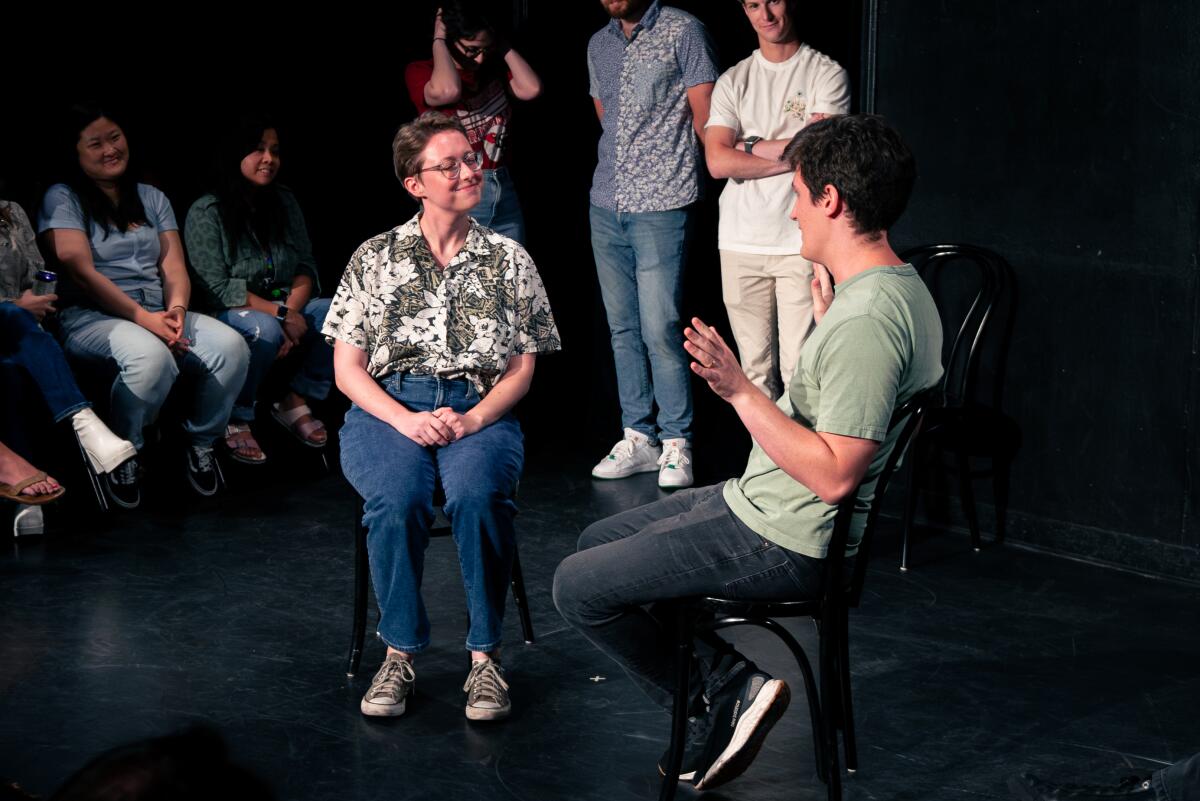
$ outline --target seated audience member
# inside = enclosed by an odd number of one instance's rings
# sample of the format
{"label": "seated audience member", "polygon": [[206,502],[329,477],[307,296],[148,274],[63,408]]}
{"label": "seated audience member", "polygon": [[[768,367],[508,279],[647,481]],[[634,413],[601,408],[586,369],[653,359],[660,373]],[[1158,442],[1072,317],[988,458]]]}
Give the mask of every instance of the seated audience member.
{"label": "seated audience member", "polygon": [[[791,215],[803,232],[803,256],[828,266],[836,285],[836,300],[812,287],[819,324],[801,348],[788,390],[775,404],[750,381],[720,334],[696,318],[684,333],[693,371],[734,408],[755,442],[744,475],[725,484],[679,491],[668,498],[589,525],[579,539],[579,551],[561,562],[554,579],[554,602],[567,621],[622,667],[653,700],[669,711],[675,684],[669,623],[654,602],[708,594],[750,600],[807,599],[820,594],[823,564],[839,502],[861,485],[859,508],[865,510],[896,435],[887,432],[893,409],[939,379],[942,332],[934,302],[913,267],[902,262],[889,245],[887,231],[904,209],[916,174],[913,157],[896,132],[876,116],[834,116],[803,128],[783,153],[792,169],[796,198]],[[697,645],[691,713],[695,718],[685,752],[682,777],[706,790],[731,780],[745,770],[790,699],[788,686],[763,672],[715,635]],[[855,553],[866,513],[852,529],[846,556]]]}
{"label": "seated audience member", "polygon": [[493,21],[511,12],[507,5],[493,0],[447,0],[435,16],[431,59],[409,63],[404,74],[409,95],[419,114],[434,108],[460,120],[482,164],[480,201],[469,212],[481,225],[525,244],[525,222],[507,165],[508,128],[512,113],[511,97],[528,102],[541,94],[541,80],[522,56],[501,38]]}
{"label": "seated audience member", "polygon": [[64,494],[65,490],[54,478],[37,469],[19,454],[0,440],[0,499],[14,501],[23,505],[40,505],[56,499]]}
{"label": "seated audience member", "polygon": [[281,164],[280,141],[276,126],[267,119],[247,119],[227,137],[216,167],[214,192],[197,199],[188,213],[185,226],[186,247],[197,281],[194,303],[243,335],[251,353],[247,377],[234,405],[224,439],[233,459],[250,464],[262,463],[266,458],[250,430],[262,382],[275,361],[295,353],[289,391],[272,409],[273,417],[306,446],[324,447],[327,437],[323,423],[313,416],[305,399],[321,400],[327,396],[332,382],[332,350],[319,334],[330,300],[319,298],[318,274],[303,216],[292,192],[276,181]]}
{"label": "seated audience member", "polygon": [[[192,487],[202,495],[213,495],[219,486],[212,450],[214,441],[223,433],[234,400],[245,378],[248,360],[247,346],[235,331],[210,317],[187,312],[191,289],[175,217],[166,196],[153,186],[137,183],[128,167],[130,151],[124,132],[111,115],[97,107],[73,107],[63,141],[67,180],[48,189],[38,216],[38,230],[65,274],[60,277],[60,294],[65,307],[59,314],[65,350],[71,358],[103,368],[115,363],[118,373],[111,388],[110,423],[116,434],[142,449],[144,427],[154,420],[181,371],[195,377],[194,392],[182,424],[190,442],[186,450],[186,475]],[[141,501],[136,457],[107,474],[107,490],[115,504],[134,509]]]}
{"label": "seated audience member", "polygon": [[423,207],[413,219],[367,241],[353,254],[334,297],[323,331],[333,343],[337,385],[353,402],[340,434],[343,474],[363,498],[372,578],[380,609],[379,634],[387,646],[387,656],[360,704],[365,715],[402,715],[415,678],[413,658],[430,644],[430,626],[420,593],[436,483],[440,482],[460,561],[470,620],[466,644],[473,662],[465,686],[467,719],[492,720],[508,716],[511,707],[500,659],[501,629],[514,546],[514,492],[523,464],[523,436],[511,409],[529,391],[536,354],[560,349],[558,334],[538,272],[525,250],[513,240],[481,226],[468,216],[480,193],[480,158],[459,122],[438,112],[427,112],[398,131],[393,144],[395,171],[403,186]]}
{"label": "seated audience member", "polygon": [[[53,422],[69,421],[95,472],[108,473],[136,454],[132,443],[115,436],[93,411],[90,402],[83,397],[70,371],[61,347],[40,325],[47,314],[53,313],[58,296],[53,292],[34,294],[35,279],[46,267],[36,246],[34,232],[23,209],[17,204],[0,199],[0,374],[7,401],[16,401],[20,396],[25,403],[4,404],[4,417],[0,425],[0,438],[32,458],[31,419],[24,413],[26,409],[35,414],[48,411]],[[40,395],[40,403],[28,404],[29,395]]]}

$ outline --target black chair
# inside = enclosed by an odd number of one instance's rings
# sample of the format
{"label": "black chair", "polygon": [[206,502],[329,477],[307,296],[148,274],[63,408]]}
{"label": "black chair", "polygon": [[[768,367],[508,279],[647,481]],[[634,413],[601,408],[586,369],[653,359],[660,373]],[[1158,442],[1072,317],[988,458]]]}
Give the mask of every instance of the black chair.
{"label": "black chair", "polygon": [[[364,645],[370,578],[367,543],[368,528],[362,523],[364,500],[356,494],[355,517],[354,523],[355,541],[354,604],[351,640],[347,660],[347,677],[353,677],[357,673]],[[517,546],[515,542],[510,580],[513,600],[518,610],[525,644],[533,644],[535,639]],[[442,510],[445,500],[440,485],[435,492],[435,519],[431,527],[430,538],[449,536],[451,532],[449,522]]]}
{"label": "black chair", "polygon": [[[713,597],[685,599],[677,603],[677,678],[669,753],[659,801],[670,801],[675,796],[685,743],[693,640],[697,630],[714,631],[739,625],[755,625],[777,635],[793,654],[802,674],[809,707],[818,776],[827,784],[830,801],[841,800],[841,780],[838,756],[838,730],[842,731],[847,771],[853,773],[858,765],[852,712],[848,642],[848,608],[859,606],[873,532],[890,478],[908,446],[921,427],[926,407],[936,395],[936,388],[924,390],[894,411],[888,431],[900,428],[900,434],[879,475],[848,585],[843,579],[844,552],[855,510],[857,490],[839,504],[827,556],[824,561],[823,591],[820,598],[794,601],[752,602]],[[793,636],[775,618],[811,617],[818,625],[820,681],[818,686],[805,651]]]}
{"label": "black chair", "polygon": [[[1002,372],[1007,343],[1010,316],[1014,289],[1011,268],[1001,256],[982,248],[961,244],[920,246],[901,255],[918,270],[938,304],[944,331],[943,365],[945,370],[935,408],[929,409],[919,438],[913,444],[913,455],[909,462],[908,489],[904,514],[900,570],[907,571],[917,497],[917,480],[923,464],[934,464],[943,471],[955,475],[974,550],[979,552],[981,540],[972,481],[991,476],[996,519],[995,542],[1003,543],[1009,484],[1009,471],[1022,439],[1017,423],[999,411]],[[981,354],[986,343],[995,353],[994,375],[981,376]]]}

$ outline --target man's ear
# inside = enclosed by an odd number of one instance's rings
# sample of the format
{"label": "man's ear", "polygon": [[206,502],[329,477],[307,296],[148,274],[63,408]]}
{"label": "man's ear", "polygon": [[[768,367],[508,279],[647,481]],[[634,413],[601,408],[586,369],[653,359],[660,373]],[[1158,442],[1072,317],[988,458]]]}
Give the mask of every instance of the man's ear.
{"label": "man's ear", "polygon": [[844,204],[839,191],[833,184],[826,184],[824,188],[824,193],[819,200],[817,204],[821,205],[827,216],[832,219],[840,215],[844,210]]}
{"label": "man's ear", "polygon": [[416,175],[405,178],[402,184],[404,187],[415,199],[420,200],[425,197],[425,189],[422,181]]}

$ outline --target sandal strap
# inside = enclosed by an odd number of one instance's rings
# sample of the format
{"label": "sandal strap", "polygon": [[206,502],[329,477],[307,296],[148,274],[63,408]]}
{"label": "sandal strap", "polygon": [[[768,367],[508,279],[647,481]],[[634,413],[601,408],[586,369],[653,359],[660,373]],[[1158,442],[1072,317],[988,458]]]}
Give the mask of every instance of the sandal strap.
{"label": "sandal strap", "polygon": [[275,403],[274,409],[278,419],[287,426],[291,427],[295,425],[297,420],[305,416],[312,416],[311,410],[305,402],[299,405],[290,409],[282,409],[279,403]]}

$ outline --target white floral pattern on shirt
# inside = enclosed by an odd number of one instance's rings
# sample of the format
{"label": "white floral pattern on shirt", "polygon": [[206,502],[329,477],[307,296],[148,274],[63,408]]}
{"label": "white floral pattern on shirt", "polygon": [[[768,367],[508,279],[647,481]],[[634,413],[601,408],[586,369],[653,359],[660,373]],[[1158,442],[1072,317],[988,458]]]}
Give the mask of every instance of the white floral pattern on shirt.
{"label": "white floral pattern on shirt", "polygon": [[367,372],[377,379],[399,372],[469,379],[483,396],[504,372],[511,355],[557,351],[562,348],[546,293],[533,261],[521,245],[472,221],[464,246],[443,270],[438,267],[419,227],[419,215],[399,227],[371,239],[358,248],[348,264],[333,299],[322,332],[330,343],[339,339],[368,353]]}

